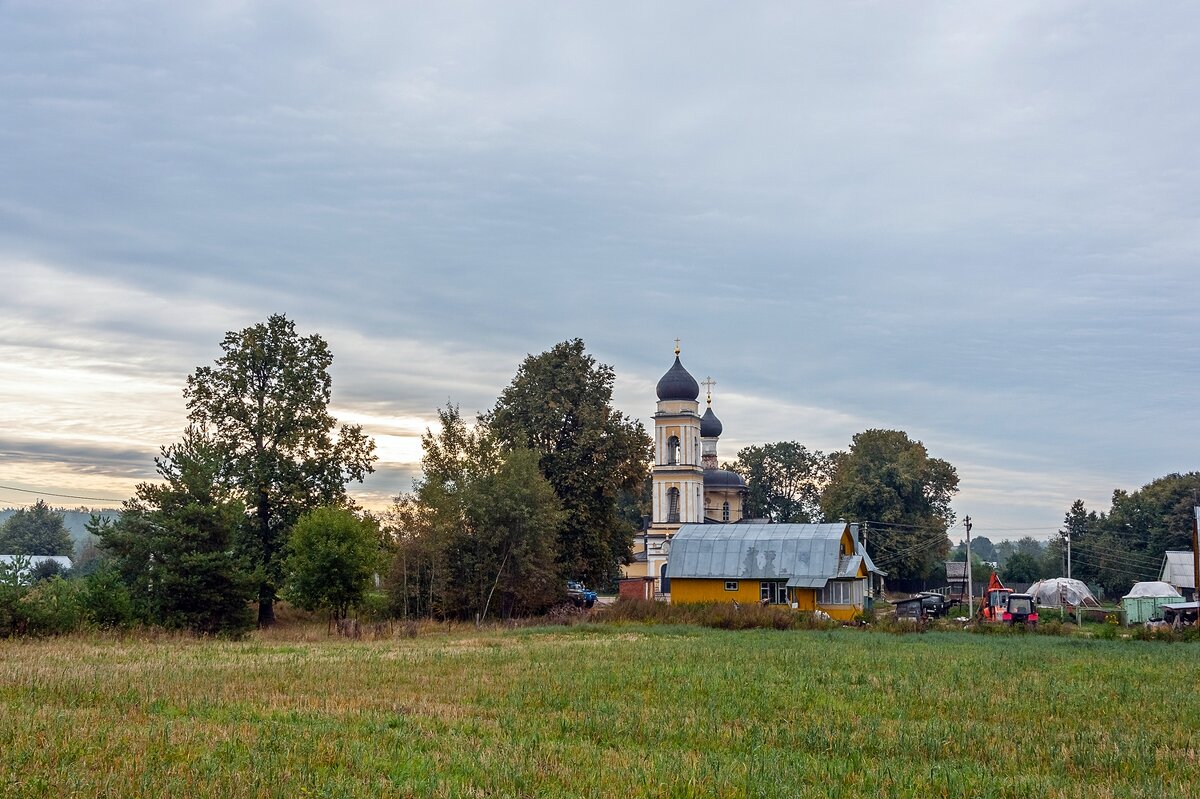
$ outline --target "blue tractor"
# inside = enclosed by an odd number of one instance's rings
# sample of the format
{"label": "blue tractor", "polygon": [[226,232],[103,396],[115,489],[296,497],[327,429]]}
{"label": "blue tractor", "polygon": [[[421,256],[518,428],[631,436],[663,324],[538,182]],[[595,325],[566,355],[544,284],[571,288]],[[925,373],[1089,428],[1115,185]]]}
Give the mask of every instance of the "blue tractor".
{"label": "blue tractor", "polygon": [[581,607],[589,609],[593,607],[597,599],[597,595],[595,591],[587,589],[583,584],[577,581],[567,581],[567,591],[570,601],[577,607]]}

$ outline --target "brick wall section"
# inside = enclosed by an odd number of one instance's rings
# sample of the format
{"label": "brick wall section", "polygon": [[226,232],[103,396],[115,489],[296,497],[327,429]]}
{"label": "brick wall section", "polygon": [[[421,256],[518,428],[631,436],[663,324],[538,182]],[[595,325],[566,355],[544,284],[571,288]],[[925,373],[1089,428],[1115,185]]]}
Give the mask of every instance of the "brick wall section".
{"label": "brick wall section", "polygon": [[633,599],[654,599],[654,590],[655,578],[649,577],[639,577],[635,578],[623,579],[619,581],[619,597]]}

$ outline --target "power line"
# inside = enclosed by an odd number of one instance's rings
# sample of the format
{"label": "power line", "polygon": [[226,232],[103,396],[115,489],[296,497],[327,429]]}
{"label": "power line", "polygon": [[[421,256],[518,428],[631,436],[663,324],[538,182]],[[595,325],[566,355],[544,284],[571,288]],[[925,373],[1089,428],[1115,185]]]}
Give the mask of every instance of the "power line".
{"label": "power line", "polygon": [[1083,554],[1085,558],[1091,558],[1095,560],[1111,561],[1116,564],[1130,567],[1130,569],[1144,569],[1148,571],[1158,572],[1159,568],[1159,564],[1153,563],[1145,563],[1145,561],[1131,560],[1128,558],[1122,558],[1120,554],[1116,554],[1111,552],[1088,552],[1087,549],[1075,549],[1075,555]]}
{"label": "power line", "polygon": [[[994,532],[1005,532],[1026,531],[1057,532],[1057,529],[1041,526],[1037,527],[1026,527],[1010,528],[988,527],[987,529]],[[972,529],[975,529],[974,525]]]}
{"label": "power line", "polygon": [[900,528],[905,528],[919,530],[928,530],[947,531],[960,525],[956,524],[943,528],[932,525],[918,525],[877,521],[873,520],[864,520],[863,523],[875,526],[882,526]]}
{"label": "power line", "polygon": [[1085,554],[1092,553],[1135,561],[1142,561],[1147,565],[1156,566],[1161,565],[1162,560],[1161,556],[1149,555],[1130,550],[1125,550],[1110,546],[1099,546],[1094,542],[1076,542],[1076,550]]}
{"label": "power line", "polygon": [[1135,567],[1128,566],[1123,568],[1118,568],[1111,566],[1104,566],[1093,562],[1087,558],[1080,558],[1076,557],[1075,560],[1093,569],[1107,571],[1129,577],[1133,577],[1139,579],[1156,576],[1156,570],[1151,570],[1143,571]]}
{"label": "power line", "polygon": [[998,528],[982,527],[980,524],[973,526],[973,537],[987,537],[987,533],[1012,532],[1025,532],[1025,537],[1035,539],[1048,539],[1061,534],[1058,531],[1047,528]]}
{"label": "power line", "polygon": [[4,485],[0,485],[0,489],[25,493],[43,496],[49,496],[59,498],[84,499],[89,500],[113,502],[122,502],[125,500],[106,497],[97,497],[55,493],[51,492],[30,490]]}
{"label": "power line", "polygon": [[928,548],[942,544],[943,542],[937,539],[929,539],[927,540],[880,556],[877,565],[881,566],[889,564],[905,556],[910,555]]}

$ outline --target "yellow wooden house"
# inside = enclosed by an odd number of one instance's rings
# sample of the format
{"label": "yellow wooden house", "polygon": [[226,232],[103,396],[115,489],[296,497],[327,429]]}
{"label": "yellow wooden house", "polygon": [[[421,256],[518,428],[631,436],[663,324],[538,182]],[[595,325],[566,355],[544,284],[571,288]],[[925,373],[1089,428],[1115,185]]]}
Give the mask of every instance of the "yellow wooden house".
{"label": "yellow wooden house", "polygon": [[738,523],[730,524],[683,524],[670,540],[667,570],[672,603],[736,601],[745,604],[756,603],[786,605],[801,611],[823,610],[835,619],[849,620],[869,603],[871,577],[882,577],[885,573],[876,568],[857,537],[857,526],[844,523],[822,524],[784,524]]}

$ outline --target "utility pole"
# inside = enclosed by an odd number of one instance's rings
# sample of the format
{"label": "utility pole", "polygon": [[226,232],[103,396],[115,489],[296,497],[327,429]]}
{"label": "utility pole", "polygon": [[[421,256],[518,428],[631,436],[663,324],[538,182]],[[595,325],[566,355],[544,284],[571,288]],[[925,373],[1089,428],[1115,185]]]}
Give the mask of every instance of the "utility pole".
{"label": "utility pole", "polygon": [[973,526],[969,515],[964,518],[964,525],[966,532],[966,568],[968,603],[968,618],[973,620],[973,592],[972,565],[970,543],[970,533]]}
{"label": "utility pole", "polygon": [[1193,601],[1200,601],[1200,505],[1194,507],[1193,535],[1192,539],[1194,588],[1193,593]]}
{"label": "utility pole", "polygon": [[1069,526],[1066,531],[1066,542],[1067,564],[1066,577],[1071,580],[1071,531]]}
{"label": "utility pole", "polygon": [[[869,522],[863,522],[861,526],[861,542],[864,553],[867,551],[867,537]],[[878,596],[874,592],[875,590],[873,572],[868,572],[867,578],[868,586],[868,594],[874,598]]]}

